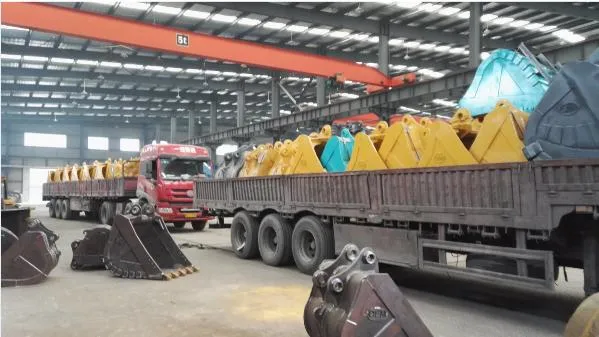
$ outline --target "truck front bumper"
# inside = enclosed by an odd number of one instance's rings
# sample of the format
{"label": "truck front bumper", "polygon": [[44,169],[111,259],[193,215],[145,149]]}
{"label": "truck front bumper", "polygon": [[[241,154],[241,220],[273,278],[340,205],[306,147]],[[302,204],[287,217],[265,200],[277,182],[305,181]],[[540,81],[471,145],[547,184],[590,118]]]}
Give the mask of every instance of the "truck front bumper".
{"label": "truck front bumper", "polygon": [[161,205],[157,207],[158,214],[162,217],[165,222],[176,222],[199,221],[210,220],[214,218],[208,215],[207,210],[199,208],[183,207],[171,206],[165,205]]}

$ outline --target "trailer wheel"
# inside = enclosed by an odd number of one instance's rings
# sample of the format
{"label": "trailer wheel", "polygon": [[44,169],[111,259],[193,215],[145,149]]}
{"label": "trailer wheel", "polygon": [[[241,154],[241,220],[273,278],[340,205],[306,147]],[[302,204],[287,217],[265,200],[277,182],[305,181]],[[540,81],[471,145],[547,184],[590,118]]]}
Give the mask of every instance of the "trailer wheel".
{"label": "trailer wheel", "polygon": [[61,213],[62,218],[66,220],[71,219],[72,212],[71,211],[70,204],[70,200],[68,199],[63,199],[62,202],[62,215]]}
{"label": "trailer wheel", "polygon": [[282,217],[278,214],[270,214],[265,217],[260,224],[258,234],[258,246],[263,262],[268,265],[275,266],[287,265],[291,262],[292,258],[291,246],[292,228],[290,224]]}
{"label": "trailer wheel", "polygon": [[101,205],[99,215],[101,223],[105,225],[112,225],[112,224],[114,217],[114,210],[115,208],[113,203],[106,201],[104,201]]}
{"label": "trailer wheel", "polygon": [[237,256],[244,259],[250,259],[255,258],[259,255],[258,244],[258,224],[255,218],[245,211],[241,211],[236,214],[233,219],[230,232],[232,248]]}
{"label": "trailer wheel", "polygon": [[51,218],[55,218],[56,216],[56,199],[51,199],[49,205],[48,210],[49,208],[49,215]]}
{"label": "trailer wheel", "polygon": [[195,231],[203,231],[205,228],[207,224],[207,221],[205,220],[196,220],[198,221],[191,221],[192,227]]}
{"label": "trailer wheel", "polygon": [[179,222],[173,222],[174,227],[177,228],[182,228],[184,227],[186,223],[182,221],[177,221]]}
{"label": "trailer wheel", "polygon": [[292,238],[292,251],[294,260],[299,270],[306,274],[312,274],[318,267],[323,260],[334,258],[334,246],[333,231],[330,225],[324,224],[315,216],[305,216],[298,221],[293,231]]}

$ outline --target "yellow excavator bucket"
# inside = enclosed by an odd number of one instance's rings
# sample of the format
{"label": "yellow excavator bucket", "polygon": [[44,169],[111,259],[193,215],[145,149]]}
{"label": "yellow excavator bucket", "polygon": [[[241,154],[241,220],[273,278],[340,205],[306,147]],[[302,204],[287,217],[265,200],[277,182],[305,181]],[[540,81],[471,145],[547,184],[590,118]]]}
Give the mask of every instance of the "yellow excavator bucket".
{"label": "yellow excavator bucket", "polygon": [[113,164],[111,158],[108,158],[104,163],[104,165],[102,169],[102,173],[104,177],[106,180],[113,179],[114,177],[114,171]]}
{"label": "yellow excavator bucket", "polygon": [[69,174],[70,180],[71,181],[78,181],[78,171],[80,168],[78,164],[73,164],[72,168],[71,169],[68,174]]}
{"label": "yellow excavator bucket", "polygon": [[293,143],[292,151],[293,151],[288,168],[284,174],[296,174],[319,173],[326,172],[319,159],[325,144],[332,135],[332,131],[330,125],[324,125],[319,133],[313,133],[308,136],[306,135],[299,135]]}
{"label": "yellow excavator bucket", "polygon": [[378,150],[384,140],[389,125],[383,121],[378,123],[375,130],[370,135],[366,135],[364,132],[360,132],[355,135],[353,149],[350,159],[347,166],[346,171],[382,170],[387,168],[383,160],[379,155]]}
{"label": "yellow excavator bucket", "polygon": [[523,141],[524,132],[528,118],[527,114],[517,109],[508,100],[500,100],[492,111],[485,116],[477,136],[476,137],[470,148],[470,152],[475,159],[480,163],[524,162],[526,159],[522,151],[524,146]]}
{"label": "yellow excavator bucket", "polygon": [[90,169],[84,161],[78,173],[78,180],[80,181],[84,181],[91,180]]}
{"label": "yellow excavator bucket", "polygon": [[140,159],[138,158],[131,158],[131,159],[124,162],[123,167],[123,173],[124,177],[136,177],[139,175],[140,169]]}
{"label": "yellow excavator bucket", "polygon": [[290,140],[285,140],[279,148],[277,156],[273,159],[273,164],[268,173],[268,175],[283,175],[287,171],[290,164],[292,153],[293,155],[294,149],[293,151],[294,143]]}
{"label": "yellow excavator bucket", "polygon": [[70,181],[70,178],[71,166],[67,165],[66,164],[64,168],[61,172],[61,180],[62,182],[66,182]]}
{"label": "yellow excavator bucket", "polygon": [[424,151],[417,167],[430,167],[445,166],[464,165],[477,164],[474,158],[466,148],[450,124],[440,120],[433,120],[430,124],[425,133],[424,140]]}
{"label": "yellow excavator bucket", "polygon": [[118,160],[113,162],[113,172],[114,178],[119,178],[123,176],[123,161],[120,157]]}
{"label": "yellow excavator bucket", "polygon": [[464,108],[460,108],[455,112],[450,121],[451,126],[455,131],[462,142],[467,148],[470,148],[480,129],[482,124],[481,122],[483,118],[482,116],[476,117],[478,118],[473,118],[471,114],[468,110]]}
{"label": "yellow excavator bucket", "polygon": [[92,165],[91,172],[90,171],[91,179],[94,180],[103,180],[104,178],[103,172],[105,165],[104,163],[101,163],[97,161],[94,161]]}
{"label": "yellow excavator bucket", "polygon": [[402,168],[410,168],[417,167],[420,158],[424,150],[422,140],[425,130],[425,126],[416,121],[411,115],[405,115],[400,122],[394,124],[388,128],[378,151],[380,156],[387,168],[391,169]]}
{"label": "yellow excavator bucket", "polygon": [[279,156],[279,152],[283,144],[282,142],[278,141],[274,145],[270,144],[265,144],[265,149],[258,154],[257,163],[257,169],[256,176],[267,176],[272,168],[274,164],[277,160]]}
{"label": "yellow excavator bucket", "polygon": [[249,177],[257,175],[257,165],[259,153],[266,150],[266,144],[261,144],[253,150],[248,153],[245,157],[244,164],[238,175],[240,177]]}
{"label": "yellow excavator bucket", "polygon": [[54,182],[54,178],[56,171],[54,170],[50,170],[52,171],[48,171],[47,183],[48,182]]}

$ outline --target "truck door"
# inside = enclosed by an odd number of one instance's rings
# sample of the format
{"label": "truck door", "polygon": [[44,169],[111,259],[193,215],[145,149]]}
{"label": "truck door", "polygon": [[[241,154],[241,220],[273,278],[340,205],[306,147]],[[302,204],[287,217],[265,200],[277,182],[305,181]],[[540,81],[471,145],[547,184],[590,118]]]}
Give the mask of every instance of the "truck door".
{"label": "truck door", "polygon": [[142,162],[140,169],[140,174],[138,178],[137,191],[137,197],[147,199],[150,204],[155,205],[157,200],[158,189],[157,187],[158,181],[158,177],[157,160],[148,160]]}

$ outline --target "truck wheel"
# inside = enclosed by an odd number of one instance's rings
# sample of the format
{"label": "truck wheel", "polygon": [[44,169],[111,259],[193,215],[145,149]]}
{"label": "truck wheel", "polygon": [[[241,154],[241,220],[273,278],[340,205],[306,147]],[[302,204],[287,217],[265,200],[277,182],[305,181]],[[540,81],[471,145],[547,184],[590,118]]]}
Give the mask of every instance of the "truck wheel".
{"label": "truck wheel", "polygon": [[245,211],[240,211],[233,218],[230,232],[232,248],[237,256],[244,259],[250,259],[255,258],[259,255],[258,244],[258,224],[255,218]]}
{"label": "truck wheel", "polygon": [[112,224],[114,217],[114,210],[115,208],[113,203],[106,201],[104,201],[101,205],[99,215],[101,223],[105,225],[112,225]]}
{"label": "truck wheel", "polygon": [[330,259],[334,258],[334,244],[333,231],[331,226],[324,224],[315,216],[305,216],[298,221],[293,231],[292,238],[292,251],[294,260],[299,270],[306,274],[312,274],[324,259]]}
{"label": "truck wheel", "polygon": [[63,199],[62,202],[62,218],[66,220],[71,219],[71,215],[70,200],[68,199]]}
{"label": "truck wheel", "polygon": [[177,228],[182,228],[184,227],[186,223],[181,221],[179,222],[173,222],[174,227]]}
{"label": "truck wheel", "polygon": [[275,266],[286,265],[290,263],[292,258],[291,245],[292,227],[285,219],[278,214],[270,214],[265,217],[260,224],[258,234],[258,246],[260,254],[264,263],[268,265]]}
{"label": "truck wheel", "polygon": [[56,216],[56,199],[51,199],[49,205],[48,210],[49,208],[49,215],[51,218],[55,218]]}
{"label": "truck wheel", "polygon": [[203,231],[205,228],[207,224],[207,221],[205,220],[199,220],[197,221],[191,221],[192,227],[195,231]]}

